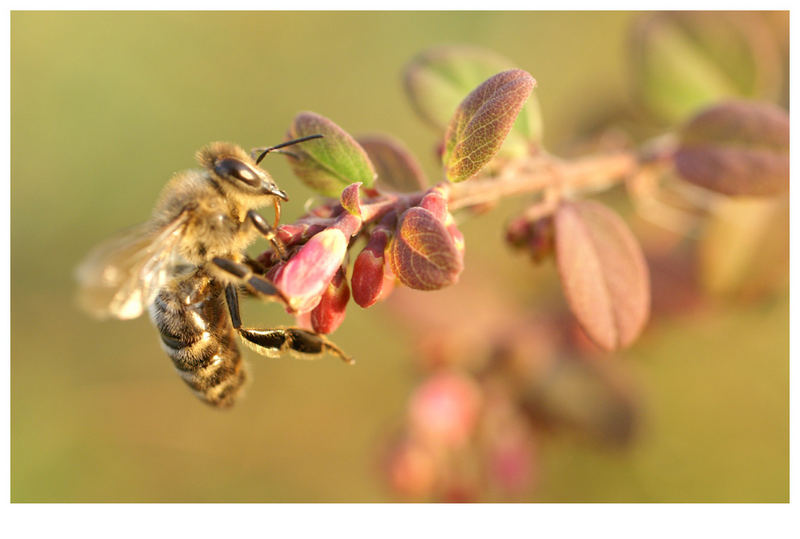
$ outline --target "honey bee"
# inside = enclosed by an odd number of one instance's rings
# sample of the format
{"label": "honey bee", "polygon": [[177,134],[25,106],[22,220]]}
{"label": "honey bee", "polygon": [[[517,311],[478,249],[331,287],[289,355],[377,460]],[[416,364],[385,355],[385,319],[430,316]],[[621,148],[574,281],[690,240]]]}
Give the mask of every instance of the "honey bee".
{"label": "honey bee", "polygon": [[[233,404],[246,379],[246,372],[235,337],[237,333],[246,345],[263,355],[276,358],[286,351],[301,358],[316,357],[328,351],[351,364],[351,359],[325,337],[297,327],[262,329],[242,327],[237,296],[241,288],[262,299],[284,301],[280,291],[260,273],[258,263],[249,259],[244,251],[260,235],[270,242],[278,256],[285,256],[285,250],[275,232],[280,216],[280,201],[288,201],[288,196],[258,164],[270,151],[322,136],[312,135],[267,148],[254,149],[249,155],[237,145],[221,142],[211,143],[197,152],[196,157],[203,169],[178,172],[164,188],[149,221],[128,230],[97,246],[77,269],[80,302],[85,309],[99,318],[136,319],[146,308],[159,333],[162,347],[172,360],[179,374],[199,398],[212,406],[227,407]],[[275,207],[275,221],[271,226],[256,210],[271,204]]]}

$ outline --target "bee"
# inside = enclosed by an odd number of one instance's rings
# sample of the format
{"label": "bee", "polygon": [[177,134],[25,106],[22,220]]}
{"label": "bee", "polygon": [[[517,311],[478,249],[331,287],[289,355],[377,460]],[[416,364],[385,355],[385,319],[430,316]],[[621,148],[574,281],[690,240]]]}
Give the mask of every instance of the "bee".
{"label": "bee", "polygon": [[[80,302],[85,309],[100,318],[133,319],[146,310],[159,333],[162,348],[172,360],[180,376],[199,398],[212,406],[227,407],[233,404],[247,377],[235,335],[256,352],[269,357],[277,357],[286,352],[301,358],[314,358],[328,351],[351,364],[351,359],[325,337],[297,327],[243,328],[239,312],[238,294],[241,289],[266,300],[285,301],[281,293],[263,274],[263,268],[246,256],[245,249],[260,236],[268,240],[279,257],[286,257],[285,249],[276,234],[280,213],[280,201],[288,201],[287,195],[259,165],[267,154],[280,148],[323,136],[311,135],[267,148],[256,148],[249,154],[234,144],[215,141],[198,151],[196,157],[202,169],[177,172],[164,188],[149,220],[118,235],[97,246],[77,269]],[[256,210],[271,205],[275,208],[275,221],[271,226]]]}

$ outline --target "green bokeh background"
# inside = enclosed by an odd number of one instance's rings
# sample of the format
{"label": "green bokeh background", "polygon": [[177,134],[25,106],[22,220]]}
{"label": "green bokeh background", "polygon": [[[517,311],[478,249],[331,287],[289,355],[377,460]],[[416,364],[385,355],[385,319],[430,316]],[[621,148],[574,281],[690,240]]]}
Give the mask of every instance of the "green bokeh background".
{"label": "green bokeh background", "polygon": [[[548,147],[556,149],[571,137],[586,112],[603,108],[605,98],[627,96],[626,33],[633,14],[613,13],[11,13],[11,497],[13,501],[393,501],[378,477],[380,446],[399,423],[416,376],[410,365],[414,344],[382,305],[367,311],[353,307],[336,341],[360,360],[352,369],[330,359],[313,362],[261,359],[248,354],[253,379],[246,397],[232,411],[215,411],[196,402],[175,374],[148,320],[96,322],[75,309],[72,270],[93,244],[115,231],[146,218],[159,191],[172,172],[194,166],[193,152],[211,140],[230,140],[249,147],[279,142],[296,111],[312,110],[330,117],[351,133],[388,131],[405,140],[435,178],[431,149],[437,138],[413,116],[401,89],[400,69],[414,54],[435,44],[466,43],[488,47],[514,60],[538,79]],[[540,455],[541,481],[527,499],[541,501],[788,501],[788,299],[781,298],[749,308],[731,307],[650,327],[644,338],[620,359],[637,383],[644,407],[641,435],[629,449],[611,450],[559,435],[545,439]],[[496,240],[507,211],[501,210],[463,225],[468,244],[467,268],[486,259],[496,261],[499,276],[535,271]],[[285,222],[298,216],[310,191],[296,181],[281,158],[266,164],[293,201],[284,206]],[[254,326],[289,321],[276,305],[247,305],[244,314]]]}

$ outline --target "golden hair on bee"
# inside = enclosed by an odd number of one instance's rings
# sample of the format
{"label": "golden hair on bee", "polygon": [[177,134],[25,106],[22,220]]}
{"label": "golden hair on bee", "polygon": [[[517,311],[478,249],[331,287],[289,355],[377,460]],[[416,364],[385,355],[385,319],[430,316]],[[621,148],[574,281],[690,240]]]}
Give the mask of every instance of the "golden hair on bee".
{"label": "golden hair on bee", "polygon": [[217,141],[207,144],[196,152],[195,157],[199,164],[207,169],[212,170],[218,160],[228,158],[238,159],[254,167],[258,166],[248,153],[244,151],[241,147],[233,143]]}

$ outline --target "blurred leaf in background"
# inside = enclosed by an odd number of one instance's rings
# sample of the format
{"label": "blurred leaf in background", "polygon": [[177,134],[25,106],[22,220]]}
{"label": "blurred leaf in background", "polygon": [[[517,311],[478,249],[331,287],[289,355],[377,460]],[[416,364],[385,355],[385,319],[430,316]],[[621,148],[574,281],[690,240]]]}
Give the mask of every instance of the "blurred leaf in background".
{"label": "blurred leaf in background", "polygon": [[699,108],[724,98],[743,97],[777,101],[782,90],[783,62],[780,49],[768,20],[761,14],[742,12],[664,12],[650,14],[639,19],[634,29],[630,50],[635,71],[634,80],[640,102],[663,121],[680,121]]}

